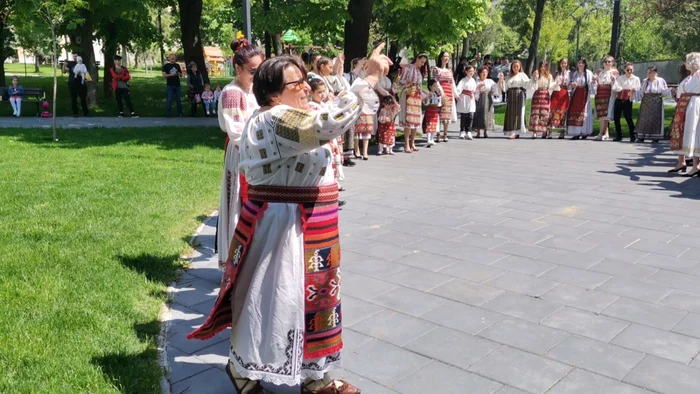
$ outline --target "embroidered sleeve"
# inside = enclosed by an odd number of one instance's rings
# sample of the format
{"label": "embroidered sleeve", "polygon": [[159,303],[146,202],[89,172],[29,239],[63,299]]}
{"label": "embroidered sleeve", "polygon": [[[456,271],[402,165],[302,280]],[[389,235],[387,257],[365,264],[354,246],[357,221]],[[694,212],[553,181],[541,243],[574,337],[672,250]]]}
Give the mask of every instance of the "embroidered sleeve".
{"label": "embroidered sleeve", "polygon": [[227,133],[231,141],[236,145],[240,145],[242,133],[245,126],[247,113],[247,102],[243,92],[237,89],[225,89],[222,93],[219,103],[219,107],[218,116],[220,128]]}
{"label": "embroidered sleeve", "polygon": [[327,106],[319,111],[307,111],[284,106],[274,107],[271,111],[271,124],[274,135],[276,147],[281,157],[291,157],[311,150],[319,146],[321,141],[331,140],[339,136],[351,128],[362,113],[373,114],[377,112],[379,101],[371,86],[365,80],[357,79],[348,92],[341,92],[336,99]]}

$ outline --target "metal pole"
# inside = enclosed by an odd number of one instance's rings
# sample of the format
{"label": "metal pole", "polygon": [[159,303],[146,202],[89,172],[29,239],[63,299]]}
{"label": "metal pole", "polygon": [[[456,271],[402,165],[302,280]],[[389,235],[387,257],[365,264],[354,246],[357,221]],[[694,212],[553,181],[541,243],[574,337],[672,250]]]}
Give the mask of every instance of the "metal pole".
{"label": "metal pole", "polygon": [[243,15],[244,31],[245,37],[248,41],[252,41],[251,25],[250,6],[250,0],[243,0]]}
{"label": "metal pole", "polygon": [[[26,51],[23,47],[24,63],[25,77],[27,77],[27,68],[26,55]],[[36,57],[36,54],[33,55]]]}
{"label": "metal pole", "polygon": [[612,24],[612,31],[610,49],[610,56],[617,57],[618,44],[620,21],[620,0],[614,0],[614,10]]}

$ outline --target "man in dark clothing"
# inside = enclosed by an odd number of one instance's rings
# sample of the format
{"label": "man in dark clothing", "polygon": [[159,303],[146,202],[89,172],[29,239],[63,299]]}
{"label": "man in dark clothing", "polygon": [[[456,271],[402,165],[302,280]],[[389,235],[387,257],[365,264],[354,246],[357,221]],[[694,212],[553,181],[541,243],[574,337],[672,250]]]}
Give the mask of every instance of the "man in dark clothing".
{"label": "man in dark clothing", "polygon": [[122,57],[118,55],[114,57],[115,65],[109,70],[112,77],[112,81],[111,85],[115,95],[119,111],[119,117],[124,117],[123,108],[123,101],[125,101],[128,109],[132,118],[138,118],[133,108],[130,96],[129,87],[130,75],[127,68],[122,66]]}
{"label": "man in dark clothing", "polygon": [[[75,68],[78,64],[78,57],[77,53],[72,53],[73,60],[65,62],[62,69],[63,73],[68,73],[68,82],[71,101],[72,112],[74,117],[78,117],[78,107],[77,102],[79,97],[81,100],[81,105],[84,116],[90,116],[87,104],[87,87],[84,80],[85,76],[85,73],[75,73]],[[82,63],[80,67],[84,67]]]}
{"label": "man in dark clothing", "polygon": [[175,98],[178,112],[178,116],[183,117],[182,102],[181,98],[182,94],[180,80],[183,75],[181,67],[176,61],[176,55],[171,53],[168,57],[168,63],[165,64],[162,69],[162,76],[166,78],[167,82],[167,90],[166,113],[169,118],[170,116],[173,97]]}

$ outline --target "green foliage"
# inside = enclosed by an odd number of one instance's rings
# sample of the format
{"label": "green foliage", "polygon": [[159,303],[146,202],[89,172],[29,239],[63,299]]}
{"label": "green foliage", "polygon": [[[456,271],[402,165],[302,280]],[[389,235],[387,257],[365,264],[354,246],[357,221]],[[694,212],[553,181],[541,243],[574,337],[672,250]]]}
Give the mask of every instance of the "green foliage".
{"label": "green foliage", "polygon": [[231,6],[232,4],[230,0],[204,0],[203,3],[202,17],[200,27],[200,32],[202,41],[205,46],[216,46],[223,50],[225,55],[231,55],[230,43],[235,39],[235,33],[233,23],[235,14]]}
{"label": "green foliage", "polygon": [[519,50],[519,38],[517,33],[508,26],[503,23],[501,6],[490,7],[487,11],[486,18],[482,31],[474,33],[468,34],[471,46],[484,54],[489,53],[496,56],[500,56],[511,55]]}

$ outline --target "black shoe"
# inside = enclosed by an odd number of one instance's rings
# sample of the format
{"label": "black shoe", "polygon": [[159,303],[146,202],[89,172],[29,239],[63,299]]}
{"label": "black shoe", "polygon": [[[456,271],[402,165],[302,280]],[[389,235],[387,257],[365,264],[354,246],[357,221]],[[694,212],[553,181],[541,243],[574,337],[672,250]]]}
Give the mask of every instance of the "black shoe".
{"label": "black shoe", "polygon": [[687,170],[688,165],[679,168],[675,168],[667,171],[669,173],[676,173],[681,172],[685,173]]}
{"label": "black shoe", "polygon": [[634,138],[629,141],[633,142],[644,143],[645,141],[646,140],[642,138],[638,139],[634,139]]}
{"label": "black shoe", "polygon": [[124,113],[122,112],[120,112],[118,116],[119,118],[123,118],[124,117]]}
{"label": "black shoe", "polygon": [[349,158],[348,159],[347,158],[343,164],[343,166],[349,167],[353,167],[357,164],[354,162]]}
{"label": "black shoe", "polygon": [[616,142],[621,142],[622,140],[622,138],[621,137],[617,137],[612,140]]}
{"label": "black shoe", "polygon": [[682,175],[684,177],[699,177],[700,175],[700,171],[697,171],[691,174],[689,173]]}
{"label": "black shoe", "polygon": [[139,118],[139,117],[136,113],[132,112],[131,114],[131,118]]}
{"label": "black shoe", "polygon": [[572,140],[579,140],[580,138],[581,137],[577,135],[577,136],[572,137]]}
{"label": "black shoe", "polygon": [[338,203],[338,207],[344,207],[342,206],[346,205],[346,201],[344,200],[339,200]]}
{"label": "black shoe", "polygon": [[652,141],[653,144],[658,144],[659,142],[659,140],[657,139],[653,140]]}
{"label": "black shoe", "polygon": [[580,138],[582,138],[582,140],[586,140],[588,136],[586,135],[584,135]]}

